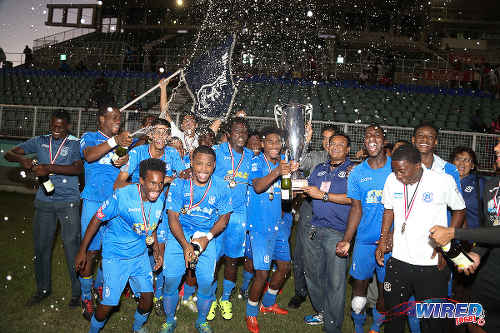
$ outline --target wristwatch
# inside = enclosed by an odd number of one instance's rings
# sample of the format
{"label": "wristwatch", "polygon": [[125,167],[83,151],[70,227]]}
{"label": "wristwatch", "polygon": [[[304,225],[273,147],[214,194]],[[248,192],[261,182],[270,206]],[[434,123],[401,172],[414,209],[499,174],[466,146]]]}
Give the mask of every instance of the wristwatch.
{"label": "wristwatch", "polygon": [[328,202],[329,200],[329,196],[327,192],[324,192],[322,199],[324,202]]}

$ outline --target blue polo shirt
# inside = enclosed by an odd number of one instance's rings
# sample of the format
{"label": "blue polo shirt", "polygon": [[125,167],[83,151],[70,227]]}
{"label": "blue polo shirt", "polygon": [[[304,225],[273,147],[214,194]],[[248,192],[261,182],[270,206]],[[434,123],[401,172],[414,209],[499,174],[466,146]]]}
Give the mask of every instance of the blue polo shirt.
{"label": "blue polo shirt", "polygon": [[[50,201],[78,201],[80,196],[79,189],[79,181],[78,176],[73,176],[56,174],[49,176],[55,188],[53,195],[47,196],[40,187],[36,194],[36,200],[52,202]],[[26,154],[31,154],[35,153],[40,164],[50,164],[49,147],[52,135],[43,135],[32,138],[18,146],[23,149]],[[80,160],[80,155],[79,148],[80,144],[79,139],[71,135],[69,135],[54,163],[56,165],[71,165],[75,162]],[[64,139],[56,139],[52,138],[52,158],[54,158]]]}
{"label": "blue polo shirt", "polygon": [[[318,164],[311,173],[308,179],[309,185],[315,186],[321,189],[325,192],[337,194],[347,194],[348,169],[353,163],[348,159],[340,165],[332,170],[330,166],[330,161]],[[315,226],[331,228],[341,232],[345,232],[347,225],[347,221],[351,206],[330,202],[325,202],[322,200],[312,199],[313,213],[311,224]]]}
{"label": "blue polo shirt", "polygon": [[478,199],[482,201],[485,179],[475,174],[470,174],[462,179],[461,178],[461,183],[462,195],[466,204],[466,216],[467,228],[476,228],[480,226],[481,222],[479,219],[479,208],[480,210]]}

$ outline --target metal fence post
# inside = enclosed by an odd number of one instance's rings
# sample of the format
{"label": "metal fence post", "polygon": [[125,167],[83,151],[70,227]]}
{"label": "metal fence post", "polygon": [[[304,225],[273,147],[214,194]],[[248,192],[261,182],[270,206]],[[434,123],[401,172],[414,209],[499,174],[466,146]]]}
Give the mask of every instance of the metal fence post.
{"label": "metal fence post", "polygon": [[3,118],[3,107],[4,106],[0,105],[0,132],[3,128],[3,124],[2,122]]}
{"label": "metal fence post", "polygon": [[125,131],[128,131],[128,122],[129,114],[129,110],[126,110],[125,113],[125,125],[124,127]]}
{"label": "metal fence post", "polygon": [[475,153],[476,152],[477,136],[476,134],[473,134],[472,143],[472,149]]}
{"label": "metal fence post", "polygon": [[37,116],[37,107],[34,107],[33,123],[32,136],[33,138],[36,134],[36,130]]}
{"label": "metal fence post", "polygon": [[79,109],[78,112],[77,130],[77,134],[76,132],[78,138],[80,137],[81,129],[81,121],[82,109]]}

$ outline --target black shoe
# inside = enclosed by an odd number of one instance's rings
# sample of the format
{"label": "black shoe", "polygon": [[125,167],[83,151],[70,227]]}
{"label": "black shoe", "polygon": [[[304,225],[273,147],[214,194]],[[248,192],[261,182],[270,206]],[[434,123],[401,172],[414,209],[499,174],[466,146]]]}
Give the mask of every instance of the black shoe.
{"label": "black shoe", "polygon": [[44,292],[41,293],[37,292],[27,301],[26,306],[32,306],[38,304],[50,295],[50,293]]}
{"label": "black shoe", "polygon": [[289,302],[288,305],[289,308],[298,309],[301,305],[306,299],[306,296],[294,295]]}
{"label": "black shoe", "polygon": [[69,307],[76,307],[80,306],[81,303],[80,296],[73,296],[70,300],[68,304]]}

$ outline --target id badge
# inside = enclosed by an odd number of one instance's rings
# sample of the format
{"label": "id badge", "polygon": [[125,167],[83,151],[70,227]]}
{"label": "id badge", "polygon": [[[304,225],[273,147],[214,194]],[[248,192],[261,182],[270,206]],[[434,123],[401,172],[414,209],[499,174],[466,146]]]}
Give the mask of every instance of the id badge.
{"label": "id badge", "polygon": [[324,181],[321,183],[320,190],[323,192],[329,192],[331,183],[331,181]]}

